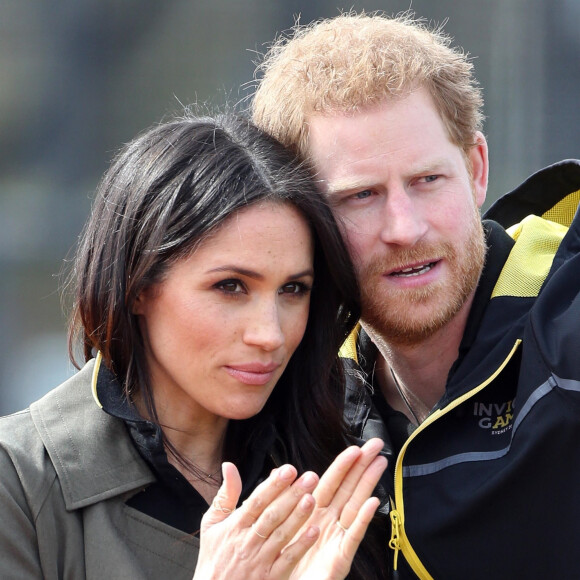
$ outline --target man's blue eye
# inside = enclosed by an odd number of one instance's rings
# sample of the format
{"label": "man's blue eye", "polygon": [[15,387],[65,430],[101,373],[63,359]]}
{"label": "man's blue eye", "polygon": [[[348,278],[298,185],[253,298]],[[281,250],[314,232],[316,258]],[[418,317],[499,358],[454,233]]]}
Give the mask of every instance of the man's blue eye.
{"label": "man's blue eye", "polygon": [[369,190],[365,190],[355,194],[353,197],[354,197],[357,199],[365,199],[372,195],[372,192]]}

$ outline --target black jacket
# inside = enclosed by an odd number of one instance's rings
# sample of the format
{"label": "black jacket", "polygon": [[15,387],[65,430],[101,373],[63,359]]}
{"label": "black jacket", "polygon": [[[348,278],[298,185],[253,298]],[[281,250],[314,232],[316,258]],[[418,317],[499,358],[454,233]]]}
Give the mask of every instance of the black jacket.
{"label": "black jacket", "polygon": [[386,440],[385,452],[391,458],[384,483],[391,498],[392,545],[396,578],[478,579],[553,578],[580,578],[580,557],[576,551],[580,534],[580,214],[576,211],[580,201],[580,161],[564,161],[535,174],[515,190],[495,203],[484,216],[489,250],[456,362],[450,371],[444,396],[425,421],[408,436],[406,421],[383,402],[373,400],[370,373],[377,353],[362,330],[350,350],[346,417],[354,435],[364,440],[377,435]]}

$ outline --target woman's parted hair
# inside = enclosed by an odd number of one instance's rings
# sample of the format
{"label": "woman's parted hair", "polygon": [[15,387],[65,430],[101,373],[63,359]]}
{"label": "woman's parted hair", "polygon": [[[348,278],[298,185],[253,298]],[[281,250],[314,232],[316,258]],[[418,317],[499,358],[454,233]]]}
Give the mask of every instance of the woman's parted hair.
{"label": "woman's parted hair", "polygon": [[[156,418],[143,341],[136,316],[132,312],[135,300],[143,290],[161,281],[170,264],[189,253],[233,213],[264,200],[293,205],[304,217],[311,229],[315,247],[314,265],[315,273],[308,324],[303,339],[261,414],[276,412],[278,429],[286,446],[289,460],[299,469],[324,470],[341,447],[343,380],[337,351],[358,318],[358,289],[351,263],[335,223],[307,168],[271,137],[258,130],[250,121],[239,116],[197,117],[189,115],[149,129],[123,148],[100,182],[91,214],[80,239],[72,273],[75,296],[69,336],[69,349],[73,363],[75,345],[80,338],[86,361],[100,350],[104,362],[120,380],[128,396],[140,391],[152,417]],[[248,420],[249,431],[256,420]]]}
{"label": "woman's parted hair", "polygon": [[432,96],[453,143],[466,151],[474,144],[474,134],[481,129],[483,121],[483,100],[481,90],[473,75],[473,65],[461,50],[450,46],[451,39],[439,28],[429,28],[409,12],[390,18],[381,13],[359,14],[351,11],[332,18],[294,27],[288,35],[281,35],[272,45],[257,68],[257,89],[253,97],[252,114],[254,123],[306,158],[308,154],[308,116],[316,113],[351,112],[377,103],[386,98],[398,98],[419,87],[426,87]]}

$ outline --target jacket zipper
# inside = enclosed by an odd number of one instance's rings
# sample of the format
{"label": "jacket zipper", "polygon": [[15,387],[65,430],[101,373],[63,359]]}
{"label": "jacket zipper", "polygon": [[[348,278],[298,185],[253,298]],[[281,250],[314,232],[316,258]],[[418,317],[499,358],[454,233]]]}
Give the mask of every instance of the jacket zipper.
{"label": "jacket zipper", "polygon": [[491,376],[478,386],[453,401],[443,409],[437,409],[411,434],[401,449],[396,461],[394,473],[394,480],[395,498],[391,500],[391,509],[390,514],[392,525],[392,531],[389,546],[394,551],[393,562],[393,570],[397,571],[398,556],[400,551],[419,579],[428,580],[434,580],[420,560],[407,538],[404,526],[404,511],[402,465],[406,451],[413,439],[435,421],[455,408],[490,384],[501,372],[512,358],[522,341],[521,339],[517,339],[508,356]]}

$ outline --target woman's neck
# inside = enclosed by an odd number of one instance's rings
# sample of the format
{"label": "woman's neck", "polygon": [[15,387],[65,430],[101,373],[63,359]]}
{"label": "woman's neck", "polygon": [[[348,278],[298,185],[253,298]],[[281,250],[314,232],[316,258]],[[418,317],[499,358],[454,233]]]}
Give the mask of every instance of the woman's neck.
{"label": "woman's neck", "polygon": [[[158,422],[163,432],[168,460],[210,504],[213,499],[221,483],[222,478],[221,473],[227,428],[229,420],[215,415],[206,415],[200,416],[188,412],[183,407],[178,410],[158,403],[156,409]],[[148,416],[141,401],[136,404],[142,416]]]}
{"label": "woman's neck", "polygon": [[223,460],[227,423],[225,419],[222,425],[214,425],[214,429],[204,430],[190,430],[184,431],[163,423],[161,425],[166,441],[166,451],[169,462],[180,471],[189,482],[204,498],[210,504],[217,492],[222,480],[221,467]]}
{"label": "woman's neck", "polygon": [[204,498],[210,504],[217,492],[222,480],[221,469],[223,458],[225,439],[225,428],[218,432],[192,434],[191,431],[186,432],[178,431],[165,425],[161,425],[163,430],[166,441],[166,451],[169,462],[180,471],[189,482]]}

